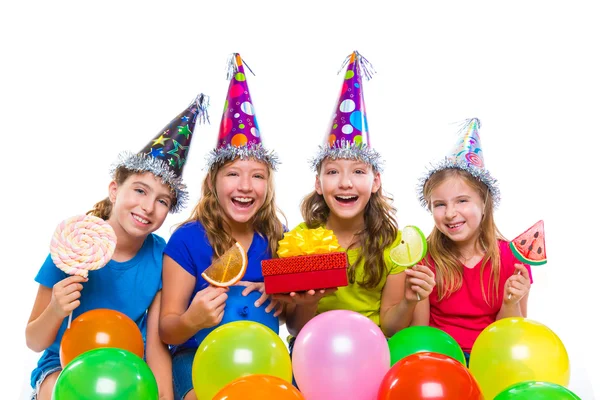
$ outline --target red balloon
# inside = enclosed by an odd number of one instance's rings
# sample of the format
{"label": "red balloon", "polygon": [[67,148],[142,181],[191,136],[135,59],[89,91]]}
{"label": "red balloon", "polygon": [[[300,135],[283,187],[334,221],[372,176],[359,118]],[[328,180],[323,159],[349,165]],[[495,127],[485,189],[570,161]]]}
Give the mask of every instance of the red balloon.
{"label": "red balloon", "polygon": [[63,368],[72,360],[80,354],[93,349],[110,347],[126,350],[135,354],[143,359],[144,355],[144,343],[142,335],[138,327],[132,319],[120,312],[108,309],[94,309],[80,315],[72,321],[70,328],[66,329],[62,339],[59,352],[61,364]]}
{"label": "red balloon", "polygon": [[220,390],[212,400],[304,400],[303,395],[290,383],[280,378],[274,376],[257,374],[239,378],[233,381]]}
{"label": "red balloon", "polygon": [[430,352],[423,352],[410,355],[397,362],[388,372],[381,383],[378,395],[378,400],[406,399],[421,400],[483,400],[484,398],[475,379],[464,365],[449,356]]}

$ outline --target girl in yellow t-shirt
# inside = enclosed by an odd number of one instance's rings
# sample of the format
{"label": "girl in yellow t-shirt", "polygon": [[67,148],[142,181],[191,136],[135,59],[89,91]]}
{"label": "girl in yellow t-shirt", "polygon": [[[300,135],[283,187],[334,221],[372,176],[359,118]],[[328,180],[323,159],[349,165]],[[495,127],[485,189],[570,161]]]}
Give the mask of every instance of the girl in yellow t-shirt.
{"label": "girl in yellow t-shirt", "polygon": [[423,307],[421,302],[428,298],[434,286],[434,275],[429,268],[418,265],[406,271],[392,263],[389,257],[390,250],[399,244],[400,237],[395,219],[395,209],[391,203],[392,199],[384,195],[381,185],[381,164],[379,154],[370,147],[362,94],[362,76],[364,65],[362,57],[356,52],[350,56],[345,80],[330,134],[312,163],[316,173],[315,190],[304,198],[301,207],[304,222],[294,229],[316,228],[322,226],[334,232],[340,245],[346,250],[349,258],[348,277],[349,285],[344,287],[273,296],[286,304],[286,324],[290,333],[295,337],[302,327],[316,314],[335,309],[351,310],[366,316],[376,323],[387,337],[412,324],[426,324],[427,321],[412,320],[415,308]]}

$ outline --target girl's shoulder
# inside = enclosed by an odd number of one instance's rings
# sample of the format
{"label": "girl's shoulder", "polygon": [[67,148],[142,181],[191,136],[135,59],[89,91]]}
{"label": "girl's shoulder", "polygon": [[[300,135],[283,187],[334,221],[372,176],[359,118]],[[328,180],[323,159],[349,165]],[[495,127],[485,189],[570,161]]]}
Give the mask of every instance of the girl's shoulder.
{"label": "girl's shoulder", "polygon": [[194,221],[188,221],[184,223],[183,223],[176,228],[176,232],[181,230],[185,231],[196,230],[206,231],[203,225],[200,221],[196,220],[192,220]]}
{"label": "girl's shoulder", "polygon": [[185,237],[190,236],[194,237],[199,235],[203,237],[206,233],[205,228],[200,221],[194,220],[196,221],[189,221],[184,223],[177,227],[171,236],[170,240],[174,237]]}
{"label": "girl's shoulder", "polygon": [[180,247],[185,247],[196,248],[199,246],[210,246],[204,226],[198,221],[190,221],[179,226],[170,237],[166,246],[167,250]]}
{"label": "girl's shoulder", "polygon": [[498,239],[497,243],[499,251],[501,262],[514,260],[515,258],[510,248],[510,242],[507,241],[503,239]]}
{"label": "girl's shoulder", "polygon": [[152,247],[157,247],[164,248],[166,245],[166,240],[162,237],[157,234],[153,233],[149,235],[148,236],[145,241],[145,244]]}
{"label": "girl's shoulder", "polygon": [[308,225],[304,222],[299,223],[297,226],[292,229],[294,231],[300,230],[304,230],[309,229]]}

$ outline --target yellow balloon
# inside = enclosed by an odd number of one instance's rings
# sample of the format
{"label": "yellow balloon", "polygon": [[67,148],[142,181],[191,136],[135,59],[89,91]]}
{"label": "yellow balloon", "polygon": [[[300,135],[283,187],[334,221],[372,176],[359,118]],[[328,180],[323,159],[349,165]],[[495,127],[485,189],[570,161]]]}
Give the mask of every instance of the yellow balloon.
{"label": "yellow balloon", "polygon": [[232,381],[240,377],[257,374],[274,376],[292,382],[292,371],[291,358],[283,341],[273,330],[262,324],[251,321],[236,321],[222,325],[207,335],[196,352],[192,367],[192,379],[194,390],[198,400],[211,400],[224,387]]}
{"label": "yellow balloon", "polygon": [[470,358],[469,370],[478,382],[486,399],[491,399],[508,387],[516,383],[527,381],[540,381],[553,383],[564,386],[568,385],[570,374],[568,354],[560,338],[551,330],[543,324],[524,318],[506,318],[494,322],[479,334],[473,346]]}

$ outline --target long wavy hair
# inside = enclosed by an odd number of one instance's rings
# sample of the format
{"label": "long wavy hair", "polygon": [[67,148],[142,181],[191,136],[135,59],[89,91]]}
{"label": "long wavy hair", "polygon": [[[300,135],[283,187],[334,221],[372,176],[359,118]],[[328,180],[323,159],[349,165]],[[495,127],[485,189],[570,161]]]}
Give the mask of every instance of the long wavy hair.
{"label": "long wavy hair", "polygon": [[[392,197],[383,193],[382,186],[376,192],[372,194],[364,210],[364,228],[355,234],[360,251],[359,257],[348,269],[348,278],[351,283],[356,282],[356,268],[364,259],[364,279],[358,283],[362,288],[374,288],[379,284],[387,272],[384,257],[384,250],[392,244],[397,236],[398,230],[395,216],[396,210],[393,206],[393,201]],[[310,229],[325,225],[330,214],[330,210],[322,195],[318,194],[315,190],[303,199],[301,205],[301,211],[304,221]],[[319,167],[317,173],[321,173]]]}
{"label": "long wavy hair", "polygon": [[[103,219],[104,220],[108,220],[110,216],[112,211],[113,205],[108,196],[106,198],[98,202],[94,205],[92,210],[89,211],[85,214],[95,216]],[[122,166],[116,169],[113,176],[113,180],[120,186],[131,176],[136,174],[137,172],[128,169]]]}
{"label": "long wavy hair", "polygon": [[[485,291],[483,276],[484,268],[480,269],[480,281],[482,293],[485,301],[488,305],[493,304],[496,298],[493,293],[499,294],[500,264],[499,248],[497,244],[498,240],[504,240],[494,221],[492,196],[488,187],[483,183],[464,170],[453,168],[449,168],[435,173],[428,179],[424,186],[423,195],[431,211],[431,195],[433,190],[448,179],[455,178],[461,179],[469,186],[476,191],[484,203],[483,214],[478,241],[484,252],[482,263],[483,267],[491,260],[491,272],[488,284],[489,292]],[[455,244],[435,226],[427,239],[430,257],[435,264],[436,274],[437,293],[440,300],[448,297],[462,287],[463,279],[463,265],[459,259],[459,253]]]}
{"label": "long wavy hair", "polygon": [[[220,169],[236,160],[217,165],[209,170],[203,182],[201,196],[190,217],[178,226],[194,221],[199,221],[204,227],[209,241],[214,250],[216,256],[219,256],[236,243],[230,233],[230,229],[225,218],[224,211],[220,204],[216,191],[217,176]],[[273,172],[268,166],[267,189],[266,199],[264,203],[250,221],[254,231],[266,238],[271,255],[275,256],[279,240],[283,239],[283,226],[278,214],[285,220],[285,215],[276,207]]]}

